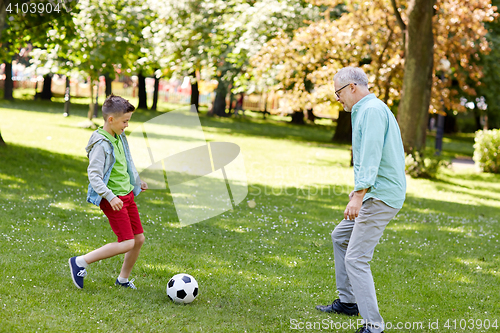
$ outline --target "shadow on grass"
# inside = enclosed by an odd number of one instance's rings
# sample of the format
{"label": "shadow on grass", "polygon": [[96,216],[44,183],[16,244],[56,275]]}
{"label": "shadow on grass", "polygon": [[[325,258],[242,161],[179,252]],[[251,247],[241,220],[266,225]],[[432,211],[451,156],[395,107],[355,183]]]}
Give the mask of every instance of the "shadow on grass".
{"label": "shadow on grass", "polygon": [[[55,101],[15,99],[11,101],[0,99],[0,108],[3,108],[21,110],[31,112],[39,112],[64,115],[64,102]],[[82,117],[87,117],[89,108],[89,104],[82,104],[78,102],[72,102],[70,108],[70,115],[76,115]],[[140,121],[146,121],[161,113],[157,111],[145,110],[140,109],[134,113],[140,116]],[[97,116],[102,119],[102,113],[100,109]]]}
{"label": "shadow on grass", "polygon": [[[428,214],[442,214],[452,216],[459,216],[463,218],[474,218],[480,215],[487,218],[498,216],[500,213],[500,208],[488,205],[474,205],[452,202],[451,200],[441,201],[419,197],[414,197],[411,195],[407,195],[407,197],[402,212],[410,212],[423,215]],[[437,188],[444,193],[448,190],[451,197],[455,193],[462,193],[450,188],[444,186]],[[477,194],[464,192],[463,193],[472,197],[477,197]],[[486,196],[485,196],[486,199],[492,199]],[[420,221],[423,222],[431,222],[429,221]]]}
{"label": "shadow on grass", "polygon": [[[22,189],[28,190],[43,191],[53,188],[58,188],[66,186],[77,187],[82,187],[86,180],[86,169],[89,161],[85,158],[59,154],[39,149],[10,144],[0,148],[0,159],[6,162],[0,164],[0,174],[7,177],[7,184],[10,177],[22,180],[26,186]],[[68,180],[74,183],[74,185],[66,185]]]}
{"label": "shadow on grass", "polygon": [[255,118],[216,118],[203,115],[200,118],[204,131],[212,132],[226,131],[237,135],[263,137],[277,139],[281,139],[293,141],[298,141],[326,143],[330,143],[334,132],[334,126],[315,125],[311,124],[297,125],[285,122],[272,120],[266,120]]}
{"label": "shadow on grass", "polygon": [[436,179],[432,179],[435,184],[435,188],[440,191],[448,191],[457,194],[469,195],[486,200],[492,199],[492,196],[487,193],[491,193],[500,194],[500,175],[489,173],[463,173],[455,175],[447,173],[449,174],[440,174]]}
{"label": "shadow on grass", "polygon": [[[302,125],[296,125],[285,122],[273,120],[267,120],[256,118],[230,118],[209,117],[206,113],[199,113],[200,121],[204,131],[210,133],[218,133],[225,132],[240,136],[262,137],[295,141],[300,141],[324,144],[328,147],[337,147],[346,145],[337,145],[330,142],[334,132],[334,126],[314,125],[310,124]],[[0,108],[14,109],[32,112],[41,112],[55,114],[63,114],[64,110],[64,103],[62,102],[24,100],[19,99],[11,101],[0,100]],[[174,107],[162,111],[140,110],[135,111],[132,121],[141,123],[150,120],[166,111],[171,111],[177,109]],[[88,109],[88,105],[71,103],[70,115],[76,115],[82,117],[87,117]],[[178,109],[188,109],[189,105],[179,105]],[[100,111],[98,116],[101,117]]]}

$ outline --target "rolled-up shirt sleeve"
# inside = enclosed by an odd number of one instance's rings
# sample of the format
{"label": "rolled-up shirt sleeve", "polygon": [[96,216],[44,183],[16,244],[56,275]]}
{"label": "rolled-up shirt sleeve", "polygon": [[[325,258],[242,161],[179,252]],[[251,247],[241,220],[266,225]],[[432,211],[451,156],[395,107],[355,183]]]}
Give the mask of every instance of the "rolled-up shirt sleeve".
{"label": "rolled-up shirt sleeve", "polygon": [[355,178],[355,191],[366,189],[370,190],[372,187],[376,187],[377,176],[381,161],[383,148],[388,125],[388,120],[386,114],[375,108],[369,108],[363,113],[364,118],[360,123],[361,127],[360,129],[361,135],[360,139],[359,164],[356,169]]}

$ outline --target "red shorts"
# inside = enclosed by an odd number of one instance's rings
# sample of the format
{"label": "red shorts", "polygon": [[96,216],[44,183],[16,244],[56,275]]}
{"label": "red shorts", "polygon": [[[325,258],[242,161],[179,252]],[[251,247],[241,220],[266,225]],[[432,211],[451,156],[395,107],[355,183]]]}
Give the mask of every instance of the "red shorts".
{"label": "red shorts", "polygon": [[119,196],[117,197],[123,201],[123,208],[119,211],[114,211],[108,201],[104,198],[101,200],[100,207],[107,217],[108,217],[111,228],[118,238],[118,242],[121,242],[125,240],[134,239],[134,235],[143,233],[143,230],[138,211],[136,203],[134,201],[134,196],[133,192],[131,192],[124,196]]}

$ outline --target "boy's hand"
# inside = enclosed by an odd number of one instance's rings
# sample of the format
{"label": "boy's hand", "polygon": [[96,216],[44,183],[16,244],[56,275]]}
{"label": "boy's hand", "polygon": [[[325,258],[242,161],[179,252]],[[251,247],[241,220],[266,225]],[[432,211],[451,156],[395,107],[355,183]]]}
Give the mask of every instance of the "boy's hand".
{"label": "boy's hand", "polygon": [[141,189],[142,191],[146,191],[148,188],[148,187],[147,183],[146,183],[142,181],[141,182]]}
{"label": "boy's hand", "polygon": [[111,206],[114,211],[119,211],[121,210],[123,206],[123,202],[120,198],[116,197],[112,199],[110,203]]}

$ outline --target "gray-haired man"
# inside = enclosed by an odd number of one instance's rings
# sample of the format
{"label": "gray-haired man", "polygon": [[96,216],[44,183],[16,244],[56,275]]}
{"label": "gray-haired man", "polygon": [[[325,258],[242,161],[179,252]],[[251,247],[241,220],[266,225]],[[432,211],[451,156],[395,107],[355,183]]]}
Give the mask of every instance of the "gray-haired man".
{"label": "gray-haired man", "polygon": [[353,132],[352,137],[355,184],[354,190],[349,194],[349,202],[344,212],[344,218],[336,227],[332,233],[334,251],[336,283],[340,298],[329,305],[315,307],[321,311],[363,316],[364,325],[355,333],[383,333],[384,322],[379,312],[374,283],[369,263],[373,256],[374,250],[385,228],[403,206],[406,190],[405,167],[405,157],[399,127],[394,116],[386,104],[369,92],[367,75],[359,68],[347,67],[340,70],[334,77],[337,99],[343,106],[345,111],[351,111]]}

